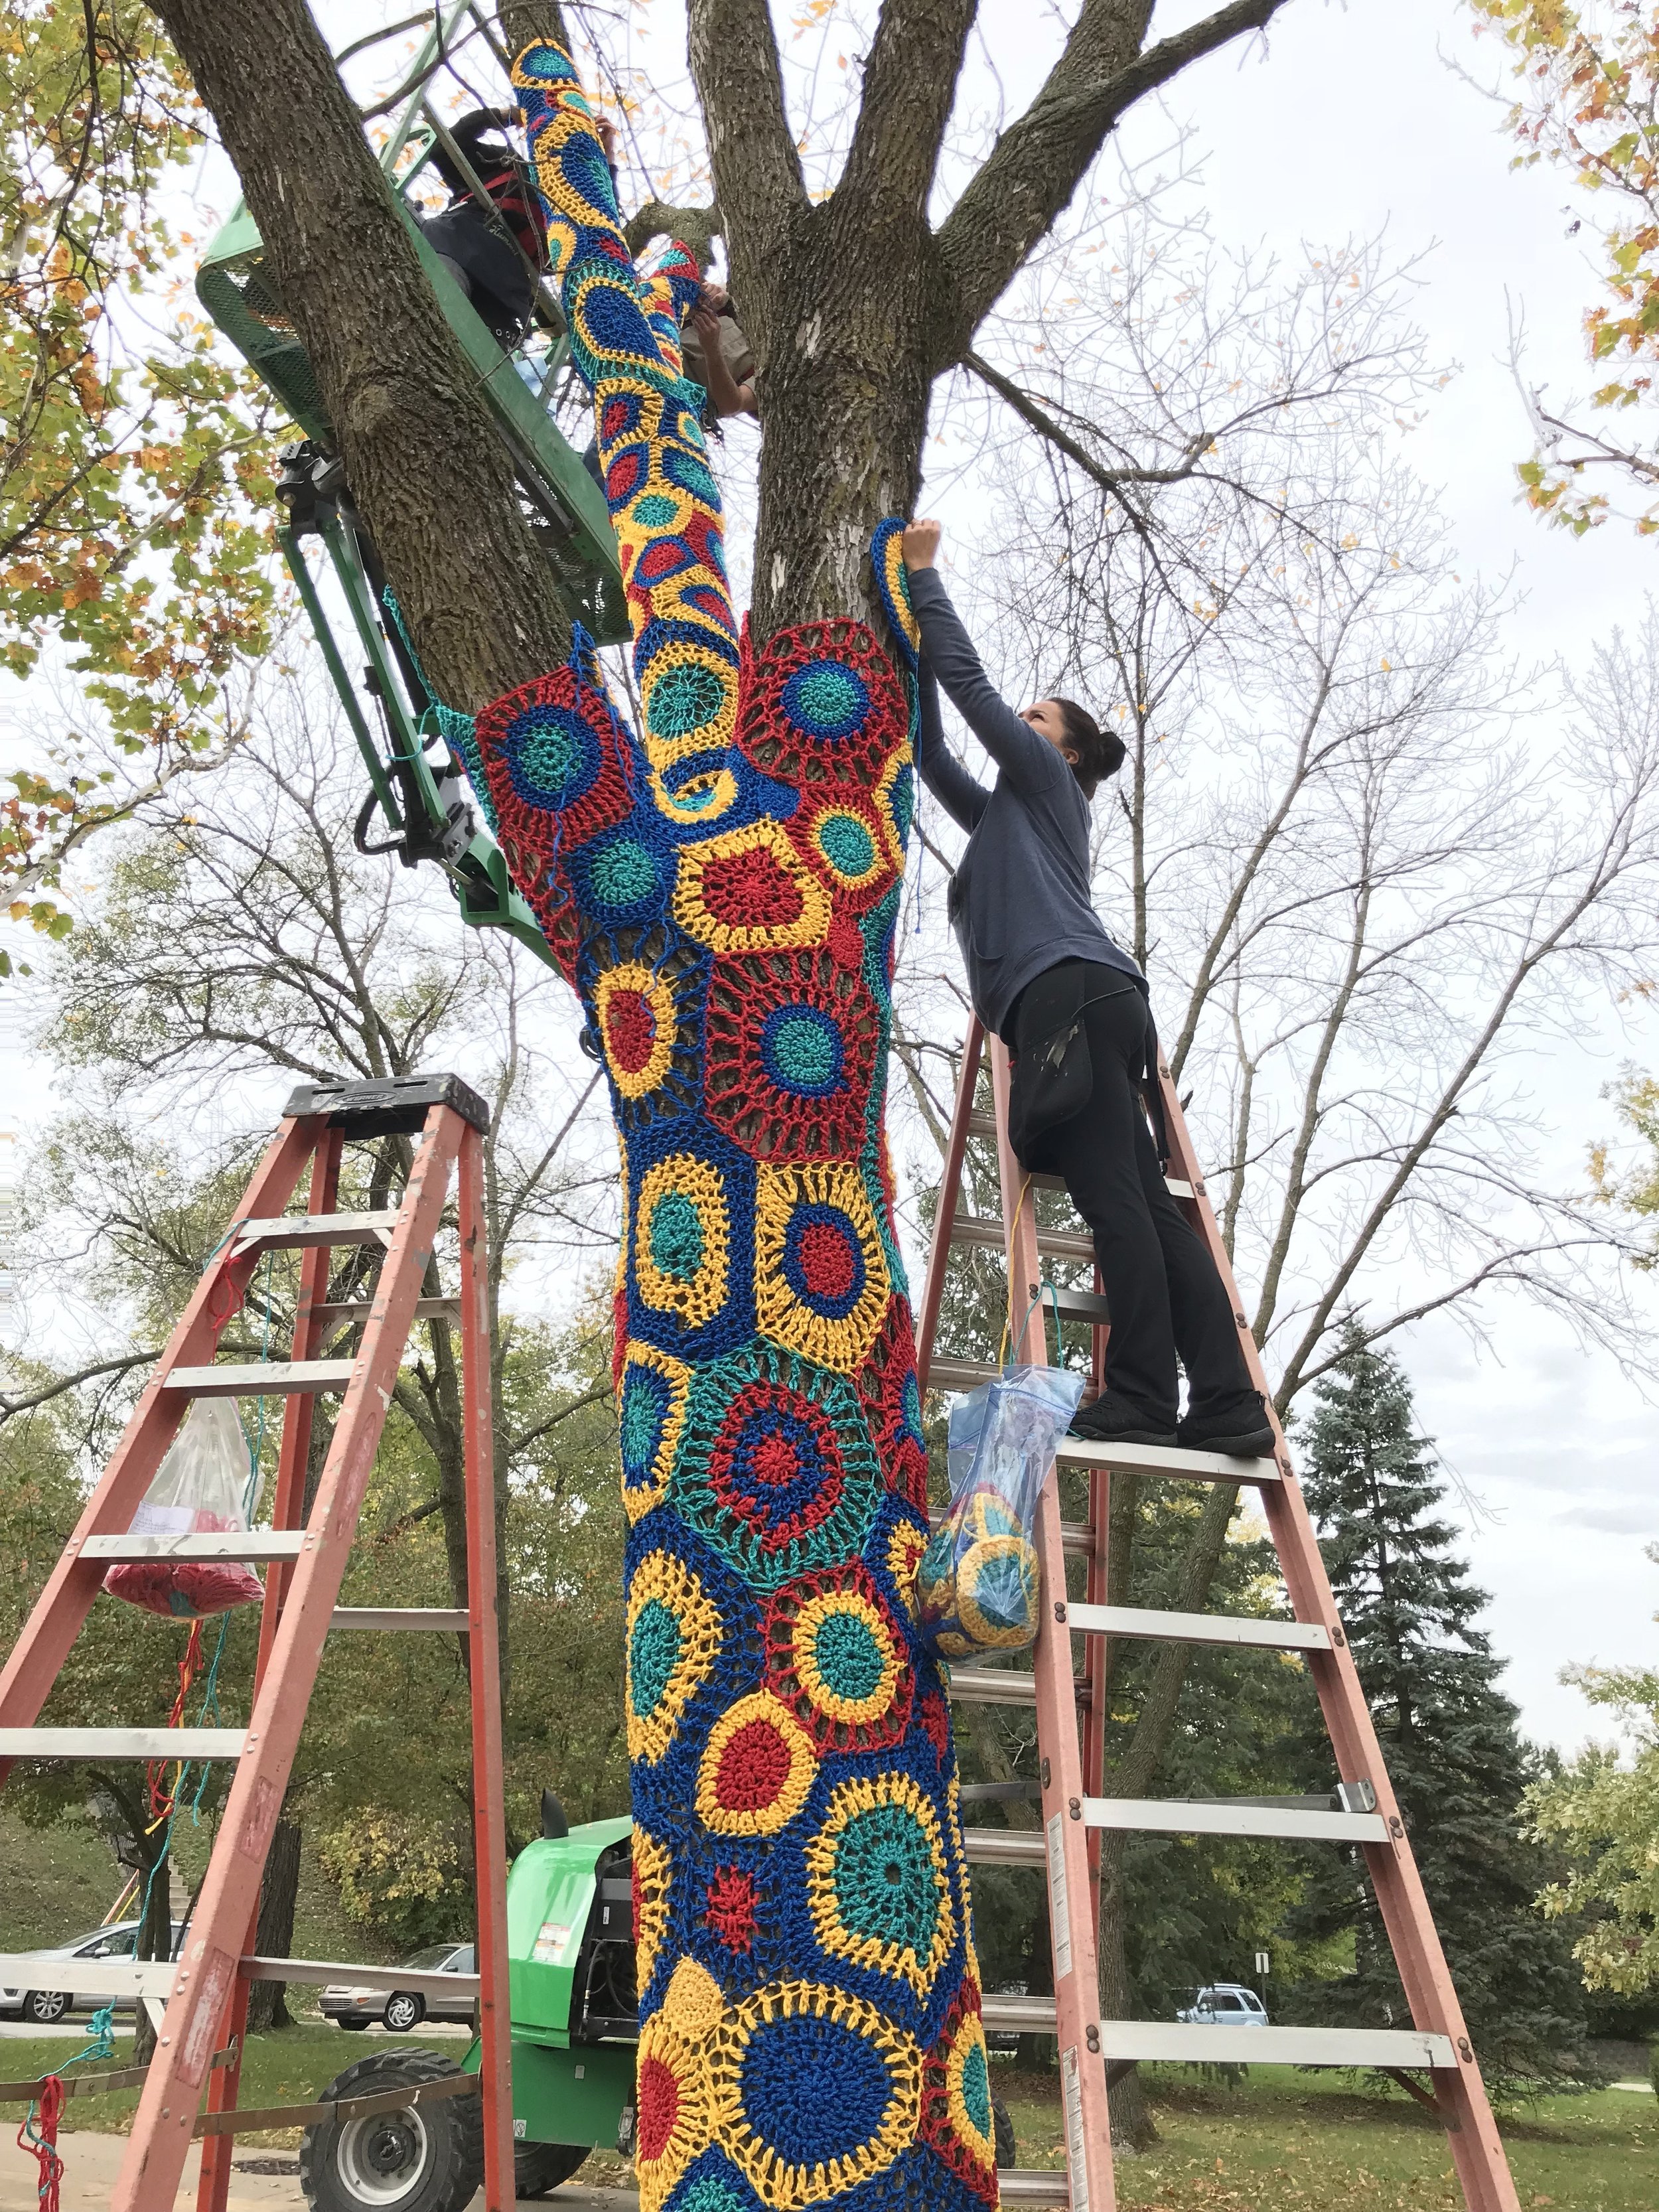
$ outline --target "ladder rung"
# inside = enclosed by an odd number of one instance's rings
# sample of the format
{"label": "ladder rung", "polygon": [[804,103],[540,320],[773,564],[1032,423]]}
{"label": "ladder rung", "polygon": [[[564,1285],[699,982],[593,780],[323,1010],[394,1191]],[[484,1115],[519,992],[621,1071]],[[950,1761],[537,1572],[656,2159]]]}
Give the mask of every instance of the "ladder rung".
{"label": "ladder rung", "polygon": [[[952,1242],[986,1247],[1000,1253],[1006,1248],[1004,1223],[994,1218],[958,1216],[952,1225]],[[1038,1250],[1050,1256],[1092,1262],[1095,1255],[1092,1237],[1086,1233],[1037,1228]]]}
{"label": "ladder rung", "polygon": [[1323,1626],[1233,1616],[1185,1613],[1145,1608],[1070,1603],[1067,1607],[1067,1626],[1075,1632],[1150,1640],[1200,1643],[1273,1650],[1319,1650],[1330,1649],[1330,1633]]}
{"label": "ladder rung", "polygon": [[55,1727],[0,1728],[0,1759],[42,1758],[58,1759],[110,1759],[164,1761],[240,1758],[246,1742],[246,1732],[240,1729]]}
{"label": "ladder rung", "polygon": [[1135,1832],[1227,1835],[1291,1839],[1385,1843],[1389,1839],[1387,1823],[1380,1814],[1307,1809],[1301,1801],[1281,1808],[1248,1801],[1183,1801],[1085,1797],[1083,1801],[1083,1817],[1087,1826]]}
{"label": "ladder rung", "polygon": [[[967,1134],[995,1141],[999,1133],[994,1115],[975,1110],[969,1117]],[[1165,1182],[1172,1195],[1182,1198],[1191,1198],[1195,1194],[1194,1183],[1182,1178],[1168,1177]],[[1063,1177],[1035,1172],[1030,1177],[1032,1187],[1046,1188],[1066,1188]],[[1001,1243],[1000,1225],[998,1224],[998,1243]],[[1092,1247],[1085,1256],[1092,1256]]]}
{"label": "ladder rung", "polygon": [[[1061,1523],[1060,1532],[1062,1548],[1066,1553],[1086,1556],[1091,1554],[1094,1546],[1094,1530],[1085,1524]],[[934,1515],[930,1517],[930,1524],[935,1530],[942,1524],[943,1516]]]}
{"label": "ladder rung", "polygon": [[432,1608],[364,1608],[336,1607],[330,1624],[334,1630],[428,1630],[465,1632],[470,1624],[466,1609]]}
{"label": "ladder rung", "polygon": [[396,1208],[369,1212],[282,1217],[248,1220],[240,1229],[235,1248],[240,1253],[256,1246],[275,1249],[384,1243],[395,1230],[399,1217]]}
{"label": "ladder rung", "polygon": [[1045,1839],[1040,1832],[969,1826],[963,1831],[966,1859],[971,1864],[1046,1864]]}
{"label": "ladder rung", "polygon": [[952,1665],[950,1674],[950,1697],[956,1702],[1032,1706],[1036,1704],[1036,1686],[1033,1674],[1010,1668],[978,1668]]}
{"label": "ladder rung", "polygon": [[[322,1322],[333,1322],[368,1316],[373,1310],[373,1302],[368,1300],[319,1303],[311,1309],[312,1318]],[[413,1314],[416,1320],[442,1318],[459,1323],[461,1316],[460,1300],[457,1297],[434,1297],[418,1299]]]}
{"label": "ladder rung", "polygon": [[988,1993],[981,1999],[982,2019],[985,2028],[1004,2032],[1053,2033],[1057,2024],[1056,2004],[1054,1996],[1002,1996]]}
{"label": "ladder rung", "polygon": [[1272,1458],[1243,1459],[1213,1452],[1133,1444],[1106,1444],[1067,1436],[1061,1440],[1056,1456],[1060,1464],[1178,1479],[1263,1485],[1279,1481],[1281,1471]]}
{"label": "ladder rung", "polygon": [[1079,1289],[1057,1286],[1054,1302],[1062,1320],[1082,1322],[1092,1326],[1109,1325],[1109,1310],[1106,1298],[1101,1294]]}
{"label": "ladder rung", "polygon": [[250,1396],[313,1394],[345,1390],[356,1365],[354,1359],[276,1362],[175,1368],[163,1378],[165,1388],[187,1392],[197,1397]]}
{"label": "ladder rung", "polygon": [[248,1562],[297,1559],[307,1538],[306,1529],[277,1530],[266,1528],[243,1531],[216,1531],[187,1534],[138,1534],[94,1535],[82,1542],[81,1557],[117,1562],[164,1560],[219,1560]]}
{"label": "ladder rung", "polygon": [[277,1981],[313,1986],[343,1984],[370,1990],[405,1990],[422,1995],[471,1996],[480,1993],[481,1976],[427,1971],[404,1967],[246,1955],[240,1961],[241,1973],[248,1981]]}
{"label": "ladder rung", "polygon": [[1006,2206],[1042,2207],[1070,2205],[1071,2198],[1068,2173],[1064,2168],[1050,2169],[1000,2169],[995,2176],[1001,2203]]}
{"label": "ladder rung", "polygon": [[1310,2066],[1456,2069],[1457,2061],[1450,2039],[1442,2034],[1413,2030],[1355,2029],[1265,2026],[1251,2027],[1195,2023],[1102,2021],[1100,2027],[1103,2052],[1107,2061],[1266,2063]]}
{"label": "ladder rung", "polygon": [[82,1996],[101,1998],[167,1998],[178,1968],[177,1960],[137,1961],[129,1958],[94,1959],[66,1957],[60,1953],[46,1954],[0,1954],[0,1985],[12,1989],[61,1990]]}
{"label": "ladder rung", "polygon": [[998,1366],[988,1363],[967,1361],[936,1356],[929,1364],[927,1387],[931,1389],[947,1392],[971,1390],[983,1382],[995,1378],[1001,1371]]}

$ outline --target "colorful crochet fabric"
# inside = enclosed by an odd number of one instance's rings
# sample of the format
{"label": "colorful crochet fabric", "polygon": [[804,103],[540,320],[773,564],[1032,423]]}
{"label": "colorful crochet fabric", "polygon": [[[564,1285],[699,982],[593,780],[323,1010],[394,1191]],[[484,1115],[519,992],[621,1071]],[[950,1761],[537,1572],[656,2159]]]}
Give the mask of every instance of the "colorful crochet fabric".
{"label": "colorful crochet fabric", "polygon": [[632,1774],[641,2025],[636,2160],[645,2212],[747,2212],[843,2204],[863,2212],[981,2212],[996,2203],[989,2091],[945,1678],[917,1640],[915,1571],[928,1540],[920,1401],[884,1129],[894,937],[912,803],[911,695],[901,573],[885,528],[874,556],[899,629],[892,651],[856,620],[811,623],[753,645],[734,621],[724,567],[721,506],[678,354],[678,319],[697,280],[682,249],[641,277],[624,248],[599,137],[566,55],[539,45],[515,69],[575,361],[588,386],[633,618],[641,732],[616,713],[585,640],[567,665],[495,702],[477,722],[477,757],[504,848],[580,1001],[610,1086],[621,1147],[624,1234],[617,1284],[617,1381],[628,1550],[626,1723]]}

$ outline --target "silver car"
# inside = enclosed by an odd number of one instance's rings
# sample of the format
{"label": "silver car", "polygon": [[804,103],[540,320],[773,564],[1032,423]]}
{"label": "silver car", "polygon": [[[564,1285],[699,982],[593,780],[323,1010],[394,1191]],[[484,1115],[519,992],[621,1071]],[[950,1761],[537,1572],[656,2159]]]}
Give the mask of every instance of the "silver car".
{"label": "silver car", "polygon": [[[377,2018],[390,2033],[410,2033],[425,2020],[471,2025],[473,2015],[473,1999],[470,1992],[458,1992],[453,1998],[342,1983],[324,1987],[319,2009],[343,2029],[363,2030]],[[476,1972],[474,1945],[445,1943],[427,1947],[401,1963],[412,1970],[471,1976]]]}
{"label": "silver car", "polygon": [[[127,1996],[109,1999],[58,1990],[31,1990],[21,1988],[0,1989],[0,2016],[17,2018],[39,2025],[52,2025],[72,2011],[90,2009],[111,2002],[118,2010],[133,2010],[136,2000]],[[132,1958],[141,1923],[132,1920],[116,1923],[61,1945],[32,1947],[48,1958]],[[173,1923],[172,1935],[172,1954],[176,1957],[185,1933],[185,1923]]]}
{"label": "silver car", "polygon": [[1199,1990],[1193,2007],[1177,2012],[1177,2020],[1187,2022],[1234,2027],[1261,2027],[1268,2024],[1268,2016],[1263,2001],[1255,1991],[1240,1984],[1215,1984]]}

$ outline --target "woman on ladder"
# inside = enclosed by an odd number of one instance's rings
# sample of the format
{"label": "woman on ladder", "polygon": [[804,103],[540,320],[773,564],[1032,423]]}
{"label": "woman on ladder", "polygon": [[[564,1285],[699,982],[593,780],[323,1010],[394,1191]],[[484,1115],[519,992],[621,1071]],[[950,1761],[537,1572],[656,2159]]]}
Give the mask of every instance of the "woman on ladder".
{"label": "woman on ladder", "polygon": [[[1009,1134],[1024,1166],[1060,1174],[1091,1234],[1110,1319],[1103,1393],[1073,1420],[1073,1433],[1095,1441],[1207,1449],[1249,1457],[1271,1454],[1274,1438],[1245,1363],[1231,1304],[1208,1251],[1170,1194],[1141,1097],[1157,1100],[1157,1048],[1145,976],[1095,915],[1090,896],[1089,811],[1097,786],[1119,770],[1125,748],[1075,702],[1048,696],[1016,714],[990,685],[935,567],[942,526],[921,520],[907,526],[901,544],[923,651],[921,779],[969,837],[951,885],[949,906],[977,1016],[1015,1054]],[[945,750],[937,688],[941,685],[1000,771],[988,790]],[[1188,1382],[1188,1411],[1178,1420],[1177,1354]]]}

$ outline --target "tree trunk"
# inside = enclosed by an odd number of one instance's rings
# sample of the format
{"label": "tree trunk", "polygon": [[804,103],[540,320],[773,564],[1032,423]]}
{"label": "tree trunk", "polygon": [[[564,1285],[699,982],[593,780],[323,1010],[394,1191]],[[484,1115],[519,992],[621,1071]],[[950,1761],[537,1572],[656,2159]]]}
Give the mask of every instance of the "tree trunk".
{"label": "tree trunk", "polygon": [[258,9],[222,6],[218,0],[159,0],[155,7],[216,119],[262,234],[273,279],[309,357],[337,434],[349,485],[397,592],[431,683],[446,702],[468,712],[562,661],[569,649],[569,623],[515,496],[510,462],[459,345],[441,313],[388,188],[305,0],[269,0]]}
{"label": "tree trunk", "polygon": [[[260,1956],[285,1958],[291,1955],[303,1835],[298,1823],[281,1816],[272,1832],[262,1881],[256,1936],[256,1951]],[[294,2024],[285,2002],[285,1984],[258,1982],[250,1985],[246,2025],[249,2033],[265,2033]]]}
{"label": "tree trunk", "polygon": [[[1127,1960],[1124,1905],[1124,1858],[1126,1838],[1120,1833],[1106,1830],[1101,1838],[1098,1942],[1098,1962],[1102,2016],[1109,2020],[1132,2018],[1133,1997]],[[1113,2140],[1139,2150],[1146,2149],[1158,2139],[1138,2069],[1131,2069],[1109,2088],[1109,2098]]]}
{"label": "tree trunk", "polygon": [[[931,375],[925,359],[924,288],[916,229],[850,251],[843,219],[830,205],[799,214],[783,270],[765,285],[771,309],[759,320],[757,392],[764,426],[750,617],[757,640],[793,623],[857,614],[881,627],[866,556],[872,530],[887,514],[911,514],[920,486]],[[735,235],[732,246],[733,290],[745,313],[753,274]]]}

